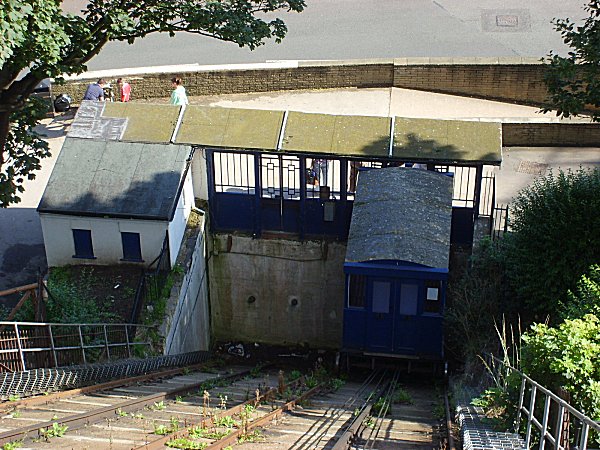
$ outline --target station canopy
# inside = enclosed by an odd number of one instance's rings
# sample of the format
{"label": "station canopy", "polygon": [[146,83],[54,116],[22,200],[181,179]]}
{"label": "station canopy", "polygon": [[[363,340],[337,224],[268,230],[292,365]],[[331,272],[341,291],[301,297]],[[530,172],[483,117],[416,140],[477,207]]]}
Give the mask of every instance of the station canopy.
{"label": "station canopy", "polygon": [[412,162],[431,162],[441,164],[464,163],[480,163],[496,165],[501,164],[501,126],[499,122],[337,115],[281,111],[187,105],[180,118],[181,106],[128,103],[83,102],[72,126],[71,137],[105,138],[134,142],[172,143],[217,148],[301,154],[320,154],[364,160],[385,160],[389,159]]}
{"label": "station canopy", "polygon": [[429,267],[447,269],[449,262],[450,240],[452,213],[452,191],[453,181],[451,177],[437,172],[411,168],[392,167],[383,169],[361,171],[359,175],[360,179],[353,208],[347,246],[345,262],[402,261],[419,264]]}

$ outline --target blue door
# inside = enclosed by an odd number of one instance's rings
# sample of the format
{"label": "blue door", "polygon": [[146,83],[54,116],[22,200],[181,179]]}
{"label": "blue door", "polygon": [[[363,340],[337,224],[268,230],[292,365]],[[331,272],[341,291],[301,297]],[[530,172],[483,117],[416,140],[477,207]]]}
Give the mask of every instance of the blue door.
{"label": "blue door", "polygon": [[395,353],[406,354],[414,354],[419,338],[418,316],[419,298],[419,284],[417,280],[402,279],[398,281],[396,291],[398,302],[398,308],[396,316],[394,349]]}
{"label": "blue door", "polygon": [[368,350],[376,352],[389,352],[393,351],[394,339],[394,281],[391,279],[374,279],[370,281],[369,291],[368,314],[367,345]]}

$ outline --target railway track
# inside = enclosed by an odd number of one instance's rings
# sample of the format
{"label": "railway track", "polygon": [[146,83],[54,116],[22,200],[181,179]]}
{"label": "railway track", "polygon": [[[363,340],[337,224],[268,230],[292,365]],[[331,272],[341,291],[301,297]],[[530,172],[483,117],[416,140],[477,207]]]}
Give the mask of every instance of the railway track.
{"label": "railway track", "polygon": [[[372,373],[361,382],[319,379],[315,376],[301,377],[296,373],[291,380],[274,368],[259,372],[240,365],[215,372],[196,367],[192,370],[168,370],[159,378],[137,377],[126,382],[122,380],[2,405],[4,412],[0,420],[0,448],[97,449],[226,449],[234,445],[238,449],[299,449],[417,448],[397,446],[398,443],[411,443],[420,448],[436,448],[432,425],[419,418],[421,425],[408,426],[416,420],[414,405],[398,405],[394,403],[399,389],[398,375],[381,371]],[[393,414],[405,415],[403,420]]]}

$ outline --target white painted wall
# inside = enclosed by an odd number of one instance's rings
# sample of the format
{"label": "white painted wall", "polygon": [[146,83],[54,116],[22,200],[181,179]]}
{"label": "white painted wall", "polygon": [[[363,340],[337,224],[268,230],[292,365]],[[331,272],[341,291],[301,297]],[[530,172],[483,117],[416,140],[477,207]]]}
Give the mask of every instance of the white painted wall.
{"label": "white painted wall", "polygon": [[208,200],[208,179],[207,174],[206,151],[203,149],[197,149],[194,154],[191,170],[193,175],[194,196],[203,200]]}
{"label": "white painted wall", "polygon": [[174,266],[180,249],[182,240],[184,235],[187,222],[191,209],[194,203],[194,194],[192,182],[192,174],[188,171],[173,219],[168,225],[169,237],[170,259],[171,266]]}
{"label": "white painted wall", "polygon": [[[132,264],[128,261],[121,261],[123,254],[121,237],[120,232],[131,232],[140,233],[140,240],[142,257],[146,265],[159,255],[161,250],[167,228],[167,222],[144,220],[104,218],[96,218],[40,213],[40,217],[44,239],[47,261],[50,267],[72,264],[92,264],[103,265],[125,263]],[[72,258],[75,252],[73,238],[72,229],[90,229],[91,233],[95,259]]]}

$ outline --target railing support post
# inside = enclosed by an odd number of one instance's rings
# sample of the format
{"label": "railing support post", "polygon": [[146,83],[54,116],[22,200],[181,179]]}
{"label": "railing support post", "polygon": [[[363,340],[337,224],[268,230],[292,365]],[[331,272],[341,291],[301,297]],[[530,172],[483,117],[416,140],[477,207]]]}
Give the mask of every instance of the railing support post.
{"label": "railing support post", "polygon": [[83,362],[85,364],[87,364],[84,345],[81,328],[81,325],[78,325],[78,330],[80,341],[81,348],[82,352]]}
{"label": "railing support post", "polygon": [[18,325],[16,322],[14,325],[16,339],[17,341],[17,345],[19,353],[20,360],[22,368],[22,372],[26,370],[26,365],[24,356],[23,349],[21,342],[20,334],[19,330]]}
{"label": "railing support post", "polygon": [[54,339],[52,330],[52,326],[53,325],[49,324],[48,329],[50,340],[51,349],[53,354],[54,364],[54,368],[58,367],[58,363],[57,356]]}
{"label": "railing support post", "polygon": [[105,346],[107,354],[107,359],[110,360],[110,351],[108,342],[108,338],[106,325],[107,324],[103,325],[103,329],[105,341]]}
{"label": "railing support post", "polygon": [[131,350],[129,335],[128,329],[130,328],[126,325],[125,324],[125,328],[126,346],[128,354],[129,359],[130,358],[132,357]]}

